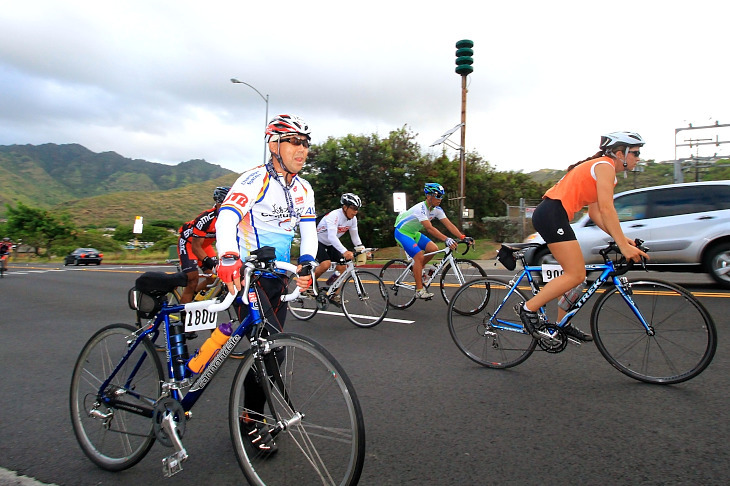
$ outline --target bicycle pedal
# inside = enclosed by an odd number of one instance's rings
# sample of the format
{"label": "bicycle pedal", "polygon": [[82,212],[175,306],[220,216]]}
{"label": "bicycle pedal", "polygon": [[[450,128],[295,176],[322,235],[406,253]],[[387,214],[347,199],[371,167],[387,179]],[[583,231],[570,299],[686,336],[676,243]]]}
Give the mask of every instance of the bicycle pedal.
{"label": "bicycle pedal", "polygon": [[182,462],[186,460],[188,456],[184,451],[179,451],[174,453],[169,456],[162,459],[163,473],[165,477],[170,477],[178,473],[183,470],[182,466]]}

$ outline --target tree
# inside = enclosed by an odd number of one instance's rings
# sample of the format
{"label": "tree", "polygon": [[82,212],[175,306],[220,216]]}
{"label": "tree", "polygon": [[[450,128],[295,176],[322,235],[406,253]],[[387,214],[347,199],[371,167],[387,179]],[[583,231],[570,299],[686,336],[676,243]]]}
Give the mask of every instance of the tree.
{"label": "tree", "polygon": [[[407,204],[411,206],[424,198],[423,187],[426,182],[440,182],[447,189],[447,198],[443,203],[451,220],[458,221],[458,199],[447,199],[459,192],[459,158],[449,159],[445,150],[438,156],[424,155],[415,140],[416,135],[405,126],[390,132],[385,140],[376,135],[350,135],[337,139],[330,137],[321,145],[313,146],[302,174],[312,185],[315,191],[317,209],[320,216],[338,207],[341,194],[348,191],[358,194],[363,201],[363,207],[357,217],[361,235],[366,235],[366,244],[380,247],[393,245],[393,226],[396,216],[393,210],[392,196],[393,192],[406,192]],[[520,172],[501,173],[496,171],[476,153],[466,153],[466,207],[475,209],[475,221],[487,216],[500,216],[504,214],[504,200],[515,205],[522,196],[527,199],[539,199],[546,188],[532,181],[529,176]]]}
{"label": "tree", "polygon": [[76,234],[76,230],[68,214],[53,215],[48,211],[30,207],[19,201],[17,207],[13,208],[10,204],[6,204],[7,212],[7,220],[6,229],[15,241],[22,239],[23,243],[35,248],[35,254],[40,256],[40,248],[45,249],[47,255],[50,255],[54,242],[72,237]]}

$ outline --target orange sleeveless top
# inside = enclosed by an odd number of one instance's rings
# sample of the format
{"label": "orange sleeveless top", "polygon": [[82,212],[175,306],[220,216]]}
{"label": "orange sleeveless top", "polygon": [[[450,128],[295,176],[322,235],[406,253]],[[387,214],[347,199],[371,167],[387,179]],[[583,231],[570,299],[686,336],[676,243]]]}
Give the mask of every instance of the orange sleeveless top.
{"label": "orange sleeveless top", "polygon": [[[568,216],[569,220],[573,219],[574,215],[584,207],[597,201],[597,190],[595,168],[598,164],[608,164],[615,169],[615,165],[614,160],[609,157],[601,157],[584,162],[570,171],[551,188],[542,197],[556,200],[560,200]],[[614,178],[614,187],[618,180]]]}

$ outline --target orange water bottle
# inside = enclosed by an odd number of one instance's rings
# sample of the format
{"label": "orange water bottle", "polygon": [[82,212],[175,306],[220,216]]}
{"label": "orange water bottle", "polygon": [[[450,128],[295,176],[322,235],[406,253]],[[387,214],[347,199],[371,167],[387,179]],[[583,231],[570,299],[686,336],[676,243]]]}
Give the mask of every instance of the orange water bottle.
{"label": "orange water bottle", "polygon": [[195,373],[202,371],[218,352],[228,339],[233,331],[230,323],[222,323],[203,344],[192,359],[188,363],[188,368]]}

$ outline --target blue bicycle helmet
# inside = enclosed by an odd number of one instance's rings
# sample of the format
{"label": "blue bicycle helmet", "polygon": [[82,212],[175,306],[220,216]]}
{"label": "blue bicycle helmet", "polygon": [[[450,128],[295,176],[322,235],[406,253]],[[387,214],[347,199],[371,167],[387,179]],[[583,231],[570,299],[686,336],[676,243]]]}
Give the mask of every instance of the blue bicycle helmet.
{"label": "blue bicycle helmet", "polygon": [[443,198],[445,191],[443,186],[438,183],[430,182],[431,183],[426,183],[424,187],[424,191],[425,195],[432,195],[439,198]]}

